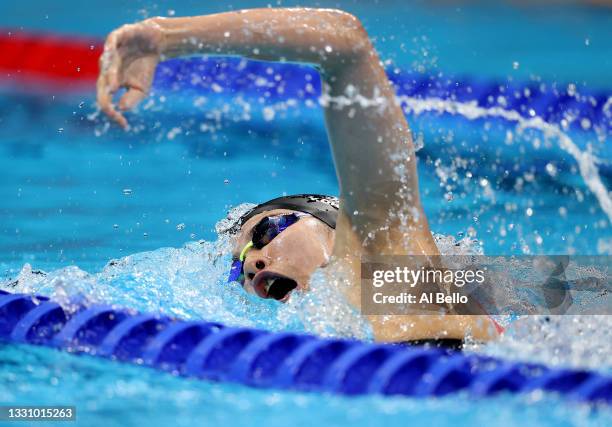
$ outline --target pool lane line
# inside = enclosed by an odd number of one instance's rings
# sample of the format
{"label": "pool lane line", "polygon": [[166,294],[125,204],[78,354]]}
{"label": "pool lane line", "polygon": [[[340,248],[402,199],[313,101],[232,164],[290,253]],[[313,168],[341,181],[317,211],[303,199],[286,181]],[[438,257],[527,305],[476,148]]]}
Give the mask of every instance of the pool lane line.
{"label": "pool lane line", "polygon": [[[458,78],[409,72],[390,67],[387,71],[399,97],[436,98],[461,102],[473,102],[482,107],[498,107],[519,112],[524,117],[540,117],[551,123],[560,123],[578,130],[596,129],[606,132],[612,129],[612,92],[602,90],[594,91],[551,83],[531,81],[525,82],[488,80],[467,76]],[[265,96],[268,101],[293,98],[305,100],[318,101],[320,93],[320,80],[316,71],[309,67],[257,61],[248,61],[238,58],[201,57],[173,59],[160,64],[155,75],[155,89],[193,90],[205,93],[217,93],[221,91]],[[27,32],[5,29],[0,31],[0,83],[31,89],[48,87],[61,90],[87,90],[93,93],[99,67],[98,63],[103,47],[102,40],[71,36]]]}
{"label": "pool lane line", "polygon": [[98,72],[98,60],[102,52],[102,44],[100,40],[79,37],[32,33],[5,29],[0,31],[0,79],[24,87],[30,83],[48,84],[56,87],[65,88],[73,87],[80,88],[95,82]]}
{"label": "pool lane line", "polygon": [[606,406],[612,404],[612,375],[587,370],[551,367],[538,363],[514,362],[484,355],[419,346],[406,346],[324,338],[301,333],[268,331],[239,327],[229,327],[216,322],[187,321],[157,314],[149,314],[102,305],[62,307],[48,298],[29,294],[14,294],[0,290],[0,341],[45,346],[68,352],[107,358],[119,362],[142,365],[181,376],[211,381],[233,382],[253,387],[357,395],[373,394],[418,397],[437,397],[460,393],[476,399],[499,394],[525,394],[546,392],[571,401]]}

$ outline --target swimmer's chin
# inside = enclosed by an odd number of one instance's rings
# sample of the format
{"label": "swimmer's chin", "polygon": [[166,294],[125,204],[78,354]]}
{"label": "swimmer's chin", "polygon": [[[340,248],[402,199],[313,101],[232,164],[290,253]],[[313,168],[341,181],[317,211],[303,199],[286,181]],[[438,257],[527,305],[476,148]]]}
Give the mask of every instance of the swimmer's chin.
{"label": "swimmer's chin", "polygon": [[256,274],[251,283],[255,294],[264,299],[273,299],[283,303],[288,301],[293,291],[297,289],[305,289],[297,281],[290,277],[273,271],[264,270]]}

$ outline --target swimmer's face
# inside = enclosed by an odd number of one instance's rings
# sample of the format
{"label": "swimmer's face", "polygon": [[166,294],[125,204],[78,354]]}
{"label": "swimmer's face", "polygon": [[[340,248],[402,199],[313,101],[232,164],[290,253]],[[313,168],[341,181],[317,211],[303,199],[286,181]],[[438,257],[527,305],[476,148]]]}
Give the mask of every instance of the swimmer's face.
{"label": "swimmer's face", "polygon": [[[307,290],[310,277],[316,269],[326,265],[329,261],[333,250],[334,238],[334,230],[315,217],[306,215],[280,233],[261,249],[252,248],[247,252],[244,262],[244,289],[263,298],[272,298],[286,302],[292,289]],[[233,249],[233,257],[237,258],[244,247],[248,244],[252,237],[253,229],[263,218],[278,215],[296,213],[282,208],[261,213],[251,218],[242,226]]]}

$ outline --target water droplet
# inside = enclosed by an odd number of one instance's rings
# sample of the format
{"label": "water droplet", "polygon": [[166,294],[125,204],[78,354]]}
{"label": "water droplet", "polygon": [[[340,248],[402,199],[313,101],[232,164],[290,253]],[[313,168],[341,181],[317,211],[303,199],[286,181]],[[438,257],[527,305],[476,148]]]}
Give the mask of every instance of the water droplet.
{"label": "water droplet", "polygon": [[585,130],[587,130],[591,128],[591,122],[588,118],[584,118],[580,120],[581,127]]}
{"label": "water droplet", "polygon": [[531,217],[533,214],[533,209],[531,208],[527,208],[525,212],[528,217]]}
{"label": "water droplet", "polygon": [[517,61],[514,61],[512,64],[514,70],[515,70],[519,69],[520,65],[521,64]]}
{"label": "water droplet", "polygon": [[183,223],[181,223],[177,225],[176,228],[179,231],[181,231],[185,229],[185,224]]}
{"label": "water droplet", "polygon": [[176,11],[172,9],[170,9],[167,11],[167,15],[170,16],[174,16],[176,13]]}
{"label": "water droplet", "polygon": [[119,227],[119,225],[117,224],[113,224],[113,228],[116,229],[120,228]]}
{"label": "water droplet", "polygon": [[178,135],[182,133],[182,129],[179,127],[174,127],[168,131],[166,136],[168,140],[172,140]]}
{"label": "water droplet", "polygon": [[265,121],[270,121],[274,120],[275,114],[275,112],[273,108],[271,107],[265,107],[263,110],[263,117]]}
{"label": "water droplet", "polygon": [[127,196],[128,196],[132,194],[132,189],[128,188],[124,188],[126,189],[123,189],[123,194]]}
{"label": "water droplet", "polygon": [[224,37],[227,38],[228,38],[232,35],[231,34],[229,31],[225,31],[224,33]]}
{"label": "water droplet", "polygon": [[325,47],[325,51],[328,53],[331,53],[333,50],[331,46],[330,45],[326,45]]}
{"label": "water droplet", "polygon": [[224,181],[224,185],[225,183],[226,185],[230,183],[229,179],[225,179]]}

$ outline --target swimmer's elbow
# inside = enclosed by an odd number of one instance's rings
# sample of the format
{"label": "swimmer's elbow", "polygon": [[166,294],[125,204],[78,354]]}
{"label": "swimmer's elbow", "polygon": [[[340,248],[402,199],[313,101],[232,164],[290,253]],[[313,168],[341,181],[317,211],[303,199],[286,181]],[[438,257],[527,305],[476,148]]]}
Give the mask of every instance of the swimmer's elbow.
{"label": "swimmer's elbow", "polygon": [[370,41],[368,35],[362,23],[359,18],[352,14],[348,12],[337,9],[332,10],[337,16],[339,27],[343,29],[353,42],[357,42],[363,39]]}
{"label": "swimmer's elbow", "polygon": [[334,14],[339,22],[343,25],[347,27],[356,28],[363,28],[361,21],[354,15],[350,13],[340,9],[329,9],[329,12]]}
{"label": "swimmer's elbow", "polygon": [[371,43],[368,35],[361,21],[354,15],[345,11],[337,9],[331,9],[326,11],[333,15],[334,29],[337,41],[336,46],[336,59],[342,59],[344,63],[348,59],[356,60],[370,54],[374,49]]}

